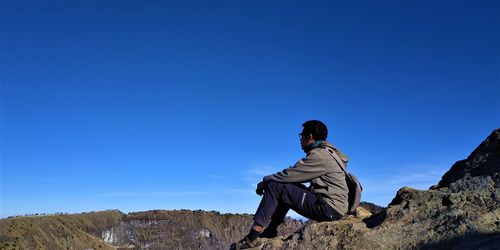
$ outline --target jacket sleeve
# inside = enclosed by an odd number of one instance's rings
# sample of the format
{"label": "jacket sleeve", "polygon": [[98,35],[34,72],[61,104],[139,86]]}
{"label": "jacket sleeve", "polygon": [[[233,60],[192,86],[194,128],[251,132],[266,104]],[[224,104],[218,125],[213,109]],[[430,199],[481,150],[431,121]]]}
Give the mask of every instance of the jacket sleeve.
{"label": "jacket sleeve", "polygon": [[300,160],[293,166],[271,175],[265,176],[264,178],[264,182],[273,181],[279,182],[294,183],[300,183],[305,182],[318,177],[327,173],[327,167],[324,161],[320,157],[318,152],[315,150],[309,153],[306,157]]}

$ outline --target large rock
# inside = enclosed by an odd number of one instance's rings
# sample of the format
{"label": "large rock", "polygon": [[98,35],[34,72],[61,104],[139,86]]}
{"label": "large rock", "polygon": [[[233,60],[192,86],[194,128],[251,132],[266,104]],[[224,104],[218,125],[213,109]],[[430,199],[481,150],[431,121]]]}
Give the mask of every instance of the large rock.
{"label": "large rock", "polygon": [[500,130],[496,129],[466,160],[455,163],[438,184],[429,190],[423,191],[405,187],[400,189],[395,197],[386,209],[367,218],[363,219],[363,215],[355,217],[351,216],[343,220],[332,222],[310,223],[300,230],[286,237],[264,241],[262,249],[421,249],[500,249],[500,165],[499,157],[500,149]]}
{"label": "large rock", "polygon": [[467,159],[456,162],[443,176],[437,187],[433,188],[446,187],[452,183],[465,177],[492,175],[499,172],[500,164],[500,129],[497,129],[492,132],[490,136],[477,147],[470,155]]}

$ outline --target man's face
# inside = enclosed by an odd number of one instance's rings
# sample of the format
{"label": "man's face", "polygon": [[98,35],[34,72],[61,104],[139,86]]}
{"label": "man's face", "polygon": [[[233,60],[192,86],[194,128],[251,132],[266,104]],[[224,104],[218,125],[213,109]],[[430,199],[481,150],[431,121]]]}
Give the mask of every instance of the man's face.
{"label": "man's face", "polygon": [[300,138],[301,147],[304,151],[306,148],[306,146],[314,142],[313,138],[311,134],[307,134],[303,131],[299,134]]}

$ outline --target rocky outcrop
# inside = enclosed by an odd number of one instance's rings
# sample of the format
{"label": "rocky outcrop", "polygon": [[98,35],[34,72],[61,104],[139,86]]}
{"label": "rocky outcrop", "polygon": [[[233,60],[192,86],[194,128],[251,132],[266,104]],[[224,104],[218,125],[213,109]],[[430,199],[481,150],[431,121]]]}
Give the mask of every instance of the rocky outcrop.
{"label": "rocky outcrop", "polygon": [[479,176],[491,176],[498,172],[500,165],[500,130],[498,129],[493,131],[491,135],[474,150],[467,159],[456,162],[449,171],[445,173],[440,182],[433,188],[447,187],[452,183],[461,179]]}
{"label": "rocky outcrop", "polygon": [[300,230],[288,236],[265,241],[262,249],[443,249],[499,249],[500,243],[500,165],[499,159],[500,149],[500,130],[496,129],[466,160],[455,163],[438,184],[426,191],[412,189],[407,187],[401,188],[387,208],[372,215],[364,208],[358,208],[357,214],[336,222],[310,223]]}

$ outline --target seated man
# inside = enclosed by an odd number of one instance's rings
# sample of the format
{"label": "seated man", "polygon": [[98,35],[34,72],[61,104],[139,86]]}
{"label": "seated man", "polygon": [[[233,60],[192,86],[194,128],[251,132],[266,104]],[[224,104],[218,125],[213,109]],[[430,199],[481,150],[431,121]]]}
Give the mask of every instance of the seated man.
{"label": "seated man", "polygon": [[[320,121],[312,120],[304,123],[300,138],[301,147],[307,155],[297,162],[294,166],[264,177],[263,181],[258,184],[256,191],[258,195],[263,195],[262,199],[254,217],[254,222],[249,234],[235,245],[236,250],[255,247],[261,244],[259,238],[271,238],[277,236],[277,228],[283,221],[288,211],[292,209],[304,217],[317,221],[331,221],[341,219],[348,209],[348,190],[345,173],[332,155],[334,151],[345,164],[348,160],[347,156],[341,152],[326,140],[328,132],[326,126]],[[309,189],[300,183],[310,182]]]}

